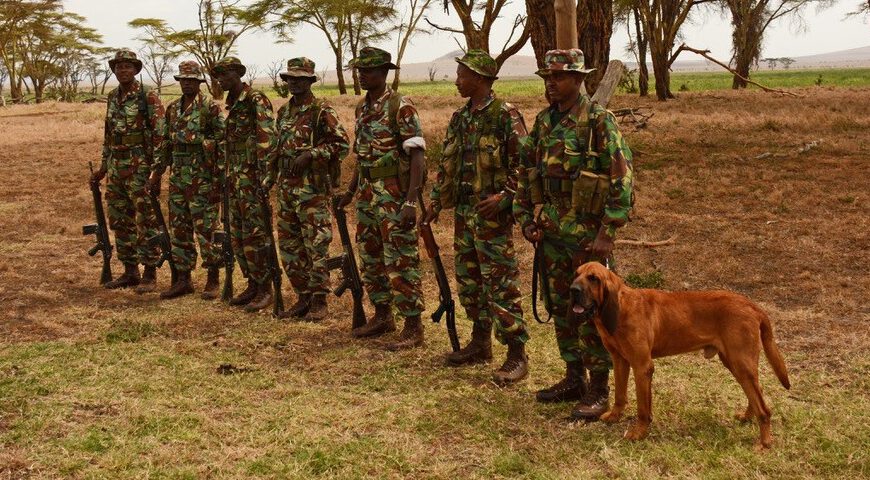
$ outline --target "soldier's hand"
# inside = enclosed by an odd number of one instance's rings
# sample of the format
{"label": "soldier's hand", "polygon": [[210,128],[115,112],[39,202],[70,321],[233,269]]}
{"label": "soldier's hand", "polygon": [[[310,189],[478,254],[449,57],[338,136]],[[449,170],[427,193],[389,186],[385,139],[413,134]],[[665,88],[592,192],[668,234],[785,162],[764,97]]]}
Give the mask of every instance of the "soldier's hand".
{"label": "soldier's hand", "polygon": [[540,241],[543,236],[543,232],[540,230],[535,222],[531,222],[524,226],[522,230],[523,235],[528,241],[532,243],[536,243]]}
{"label": "soldier's hand", "polygon": [[348,191],[346,191],[340,198],[338,204],[339,208],[344,208],[352,202],[354,194],[354,192]]}
{"label": "soldier's hand", "polygon": [[313,158],[309,150],[307,150],[300,155],[291,163],[290,168],[290,175],[296,177],[301,176],[304,171],[311,165]]}
{"label": "soldier's hand", "polygon": [[106,171],[102,169],[93,172],[90,178],[89,182],[92,187],[99,185],[102,180],[106,175]]}
{"label": "soldier's hand", "polygon": [[485,219],[493,219],[500,211],[499,205],[502,199],[500,193],[489,197],[481,201],[475,206],[475,210]]}
{"label": "soldier's hand", "polygon": [[400,216],[399,223],[402,228],[408,229],[413,228],[416,223],[416,207],[409,205],[405,205],[400,212]]}
{"label": "soldier's hand", "polygon": [[423,221],[428,224],[432,223],[436,223],[439,217],[440,210],[436,206],[434,202],[428,208],[425,216]]}
{"label": "soldier's hand", "polygon": [[599,229],[595,238],[588,250],[591,256],[602,260],[609,258],[612,252],[614,245],[613,239],[607,234],[607,227],[602,225]]}
{"label": "soldier's hand", "polygon": [[147,189],[148,193],[154,196],[159,196],[161,188],[161,175],[157,174],[156,172],[152,172],[148,178]]}

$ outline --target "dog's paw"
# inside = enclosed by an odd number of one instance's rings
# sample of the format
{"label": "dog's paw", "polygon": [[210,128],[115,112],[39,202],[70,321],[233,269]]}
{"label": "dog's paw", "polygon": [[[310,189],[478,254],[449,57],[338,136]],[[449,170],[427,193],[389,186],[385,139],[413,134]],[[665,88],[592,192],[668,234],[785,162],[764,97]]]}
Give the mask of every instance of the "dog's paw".
{"label": "dog's paw", "polygon": [[615,423],[619,421],[622,417],[622,412],[617,411],[613,410],[609,410],[600,416],[599,420],[605,423]]}
{"label": "dog's paw", "polygon": [[763,441],[757,441],[754,446],[754,450],[758,453],[763,453],[768,452],[771,448],[772,441],[768,441],[767,443],[761,442]]}
{"label": "dog's paw", "polygon": [[624,438],[628,440],[640,440],[646,438],[648,434],[648,426],[636,423],[635,423],[624,433]]}

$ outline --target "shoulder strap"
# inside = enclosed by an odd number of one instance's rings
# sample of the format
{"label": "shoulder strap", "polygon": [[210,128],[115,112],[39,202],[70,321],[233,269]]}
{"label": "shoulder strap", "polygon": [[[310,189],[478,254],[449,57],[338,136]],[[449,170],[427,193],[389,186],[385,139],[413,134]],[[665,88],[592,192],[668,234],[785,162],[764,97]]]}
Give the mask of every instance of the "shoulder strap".
{"label": "shoulder strap", "polygon": [[138,108],[139,112],[143,117],[143,121],[145,125],[148,130],[152,130],[151,120],[148,114],[148,110],[147,97],[148,91],[144,84],[140,82],[139,102],[139,106]]}
{"label": "shoulder strap", "polygon": [[310,142],[309,143],[312,148],[316,147],[315,146],[314,141],[315,133],[318,129],[320,125],[320,117],[324,108],[323,105],[323,101],[319,99],[315,99],[312,106],[314,110],[314,119],[311,128]]}

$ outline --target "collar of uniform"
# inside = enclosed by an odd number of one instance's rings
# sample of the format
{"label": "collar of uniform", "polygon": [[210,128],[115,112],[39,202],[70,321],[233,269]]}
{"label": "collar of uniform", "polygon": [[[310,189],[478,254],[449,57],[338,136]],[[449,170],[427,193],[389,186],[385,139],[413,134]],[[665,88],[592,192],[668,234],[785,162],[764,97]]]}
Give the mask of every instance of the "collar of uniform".
{"label": "collar of uniform", "polygon": [[246,83],[242,82],[242,89],[238,97],[230,105],[229,101],[232,99],[228,98],[227,110],[231,110],[236,104],[245,100],[249,96],[251,91],[252,91],[252,87]]}
{"label": "collar of uniform", "polygon": [[134,80],[131,89],[125,93],[123,91],[119,85],[118,90],[118,94],[119,102],[122,103],[126,102],[127,99],[133,96],[138,95],[141,87],[141,84],[136,80]]}
{"label": "collar of uniform", "polygon": [[184,97],[182,96],[178,101],[178,111],[180,115],[202,104],[204,98],[202,92],[198,92],[191,103],[188,107],[188,109],[184,109]]}
{"label": "collar of uniform", "polygon": [[479,108],[473,108],[471,100],[467,101],[466,107],[471,113],[475,113],[486,110],[492,103],[495,99],[495,95],[494,91],[490,91],[488,95],[484,101]]}
{"label": "collar of uniform", "polygon": [[296,103],[292,100],[296,97],[291,97],[290,101],[288,102],[291,107],[299,110],[304,110],[308,107],[313,104],[316,99],[313,93],[307,96],[305,100],[304,100],[299,103]]}
{"label": "collar of uniform", "polygon": [[[570,122],[572,124],[576,124],[579,120],[579,115],[581,107],[588,101],[588,97],[586,95],[580,94],[574,104],[562,118],[559,123],[561,124]],[[556,103],[552,103],[549,111],[555,111],[558,107]],[[549,120],[550,115],[547,115]]]}
{"label": "collar of uniform", "polygon": [[366,106],[371,109],[375,109],[376,110],[381,108],[384,103],[389,99],[393,92],[393,91],[388,85],[384,92],[380,97],[370,104],[368,101],[370,100],[369,93],[366,94]]}

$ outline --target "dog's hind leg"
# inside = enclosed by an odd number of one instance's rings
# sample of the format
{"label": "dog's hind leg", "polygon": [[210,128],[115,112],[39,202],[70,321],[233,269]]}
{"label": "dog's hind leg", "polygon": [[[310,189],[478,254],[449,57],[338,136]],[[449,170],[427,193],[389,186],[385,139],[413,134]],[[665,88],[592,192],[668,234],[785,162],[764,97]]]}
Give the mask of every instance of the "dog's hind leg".
{"label": "dog's hind leg", "polygon": [[761,449],[769,448],[772,444],[771,425],[770,419],[771,413],[764,400],[760,384],[758,379],[757,356],[755,362],[751,360],[745,360],[734,366],[733,372],[738,382],[743,389],[747,397],[749,404],[747,411],[755,413],[759,424],[760,434],[757,447]]}
{"label": "dog's hind leg", "polygon": [[615,400],[612,408],[608,411],[601,415],[600,420],[606,423],[613,423],[618,422],[621,418],[627,402],[627,386],[630,367],[628,361],[617,354],[612,354],[614,377]]}
{"label": "dog's hind leg", "polygon": [[651,358],[648,354],[645,362],[638,365],[632,365],[636,389],[636,394],[638,406],[638,413],[637,418],[631,428],[625,433],[624,438],[631,440],[639,440],[647,436],[652,414],[652,402],[651,397],[652,391],[651,384],[654,368]]}
{"label": "dog's hind leg", "polygon": [[[755,415],[752,409],[752,403],[747,401],[747,408],[742,412],[738,411],[735,415],[735,418],[739,421],[744,423],[750,421]],[[719,352],[718,356],[721,362],[732,374],[736,379],[737,377],[728,360],[728,359],[723,352]]]}

